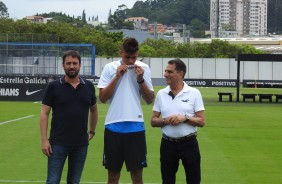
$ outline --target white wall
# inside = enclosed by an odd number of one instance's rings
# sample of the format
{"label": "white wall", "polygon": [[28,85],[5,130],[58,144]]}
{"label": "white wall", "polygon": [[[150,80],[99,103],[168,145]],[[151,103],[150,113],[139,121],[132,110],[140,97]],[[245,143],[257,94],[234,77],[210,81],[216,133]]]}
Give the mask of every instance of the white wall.
{"label": "white wall", "polygon": [[[237,79],[237,61],[233,58],[180,58],[186,64],[187,68],[187,72],[184,78],[199,79]],[[246,61],[241,61],[240,72],[240,80],[282,80],[282,62],[274,62],[270,61],[268,62]],[[152,78],[163,78],[165,67],[166,69],[167,62],[174,58],[143,58],[143,62],[149,65],[151,69],[152,74]],[[108,59],[104,58],[96,58],[95,71],[97,76],[100,76],[103,66],[107,63],[120,58],[112,58]]]}
{"label": "white wall", "polygon": [[[233,58],[180,58],[187,65],[187,70],[185,78],[192,79],[237,79],[237,61]],[[62,66],[62,59],[54,57],[39,57],[39,64],[33,64],[35,58],[31,57],[3,57],[0,61],[1,68],[0,69],[0,74],[33,74],[45,74],[47,75],[64,74]],[[240,74],[240,80],[282,80],[282,62],[273,62],[241,61]],[[174,58],[139,58],[151,68],[152,78],[159,79],[163,78],[165,69],[169,60]],[[110,62],[121,59],[119,58],[95,58],[95,75],[100,76],[105,65]],[[91,58],[82,58],[82,65],[80,73],[82,75],[91,75]]]}

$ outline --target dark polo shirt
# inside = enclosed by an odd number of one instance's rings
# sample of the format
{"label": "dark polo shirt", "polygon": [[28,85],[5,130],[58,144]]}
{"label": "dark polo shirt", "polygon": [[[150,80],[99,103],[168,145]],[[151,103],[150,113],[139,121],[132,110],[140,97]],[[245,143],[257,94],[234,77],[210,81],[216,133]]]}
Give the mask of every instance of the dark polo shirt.
{"label": "dark polo shirt", "polygon": [[77,146],[88,145],[88,123],[89,107],[96,104],[95,90],[94,86],[90,81],[80,78],[80,82],[76,89],[72,87],[69,83],[65,82],[64,77],[60,78],[60,79],[50,82],[45,90],[44,96],[42,102],[42,104],[52,107],[52,115],[50,135],[49,139],[51,144],[54,144],[68,146]]}

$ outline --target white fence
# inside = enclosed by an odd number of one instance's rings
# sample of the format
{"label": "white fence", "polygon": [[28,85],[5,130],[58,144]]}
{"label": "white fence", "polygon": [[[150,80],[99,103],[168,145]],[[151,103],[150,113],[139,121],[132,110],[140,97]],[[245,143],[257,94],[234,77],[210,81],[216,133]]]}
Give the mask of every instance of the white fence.
{"label": "white fence", "polygon": [[[237,61],[233,58],[180,58],[187,65],[187,70],[185,78],[192,79],[237,79]],[[249,61],[241,62],[240,73],[240,80],[282,80],[282,62],[273,62],[271,61],[265,62]],[[164,72],[167,62],[174,58],[142,58],[144,63],[148,64],[151,69],[152,74],[152,78],[163,78]],[[106,64],[115,60],[117,60],[120,58],[96,58],[95,65],[95,75],[100,76],[103,68]]]}
{"label": "white fence", "polygon": [[[187,64],[187,72],[185,78],[192,79],[237,79],[237,61],[233,58],[180,58]],[[36,75],[40,74],[51,75],[59,75],[64,74],[62,66],[62,59],[55,57],[39,57],[39,62],[35,64],[34,58],[18,57],[11,57],[5,58],[5,63],[3,57],[0,57],[0,74],[32,74]],[[282,80],[282,62],[273,62],[271,61],[267,62],[245,61],[241,62],[240,73],[240,80]],[[169,60],[174,58],[139,58],[151,68],[152,76],[153,79],[163,79],[164,71]],[[104,66],[108,63],[121,58],[95,58],[95,75],[100,76]],[[91,75],[91,58],[83,58],[80,74],[85,75]]]}

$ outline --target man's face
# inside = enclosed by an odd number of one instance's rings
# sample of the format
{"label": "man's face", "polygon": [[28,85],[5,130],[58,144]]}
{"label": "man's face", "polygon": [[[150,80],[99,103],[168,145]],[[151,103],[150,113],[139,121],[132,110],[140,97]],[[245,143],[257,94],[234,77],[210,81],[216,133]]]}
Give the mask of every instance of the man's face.
{"label": "man's face", "polygon": [[166,80],[166,82],[168,85],[176,83],[183,80],[183,72],[180,71],[180,72],[175,69],[175,64],[168,64],[165,70],[164,76]]}
{"label": "man's face", "polygon": [[77,58],[75,58],[71,56],[68,56],[65,58],[65,62],[63,63],[63,67],[66,75],[70,78],[74,78],[77,77],[78,74],[80,70],[81,64],[79,63],[79,59]]}
{"label": "man's face", "polygon": [[130,65],[134,65],[138,57],[138,52],[132,53],[127,53],[123,50],[120,51],[120,52],[122,59],[123,64]]}

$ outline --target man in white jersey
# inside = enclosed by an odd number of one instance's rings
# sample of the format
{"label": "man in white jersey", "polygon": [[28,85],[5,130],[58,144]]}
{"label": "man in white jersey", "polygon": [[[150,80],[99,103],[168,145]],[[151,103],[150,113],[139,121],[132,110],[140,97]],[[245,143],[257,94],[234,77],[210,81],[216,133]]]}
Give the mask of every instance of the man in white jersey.
{"label": "man in white jersey", "polygon": [[160,90],[157,94],[152,113],[151,124],[154,127],[161,127],[162,133],[162,138],[160,150],[161,170],[163,184],[172,184],[176,183],[176,175],[179,164],[179,160],[182,160],[186,175],[186,183],[195,184],[199,184],[201,180],[200,161],[201,158],[197,138],[196,140],[197,131],[197,127],[202,127],[205,125],[204,104],[200,92],[195,88],[190,87],[183,81],[186,71],[186,65],[179,59],[169,60],[167,67],[166,67],[164,76],[168,85],[166,88]]}
{"label": "man in white jersey", "polygon": [[141,104],[141,97],[149,104],[153,102],[154,98],[154,93],[151,78],[151,73],[148,65],[137,60],[138,54],[138,42],[133,38],[126,38],[123,43],[120,52],[121,56],[121,60],[111,62],[104,67],[98,85],[100,91],[99,95],[100,101],[104,103],[108,101],[109,107],[105,122],[104,149],[103,164],[108,171],[108,184],[117,184],[120,177],[120,173],[123,163],[125,162],[127,170],[130,172],[133,184],[142,184],[143,182],[142,175],[143,167],[147,167],[146,154],[147,154],[146,147],[144,119]]}

